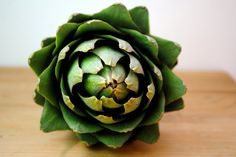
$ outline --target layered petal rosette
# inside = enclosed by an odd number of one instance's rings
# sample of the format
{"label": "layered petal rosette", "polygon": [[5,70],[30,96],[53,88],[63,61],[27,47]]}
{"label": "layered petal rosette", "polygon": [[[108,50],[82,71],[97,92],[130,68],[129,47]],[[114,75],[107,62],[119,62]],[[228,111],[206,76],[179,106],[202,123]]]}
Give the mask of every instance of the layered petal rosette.
{"label": "layered petal rosette", "polygon": [[115,4],[93,15],[79,14],[72,15],[68,22],[59,27],[55,37],[46,38],[42,43],[42,48],[34,53],[29,59],[29,65],[39,78],[34,97],[35,102],[43,106],[43,111],[40,122],[41,128],[44,132],[48,132],[58,130],[72,130],[77,136],[82,141],[89,145],[93,145],[100,142],[112,148],[118,148],[130,140],[141,140],[147,143],[155,143],[159,136],[158,122],[165,112],[181,109],[183,108],[183,102],[182,97],[186,90],[182,81],[170,70],[177,64],[177,57],[181,50],[179,45],[174,42],[150,35],[149,30],[148,10],[144,7],[138,7],[128,10],[121,4]]}

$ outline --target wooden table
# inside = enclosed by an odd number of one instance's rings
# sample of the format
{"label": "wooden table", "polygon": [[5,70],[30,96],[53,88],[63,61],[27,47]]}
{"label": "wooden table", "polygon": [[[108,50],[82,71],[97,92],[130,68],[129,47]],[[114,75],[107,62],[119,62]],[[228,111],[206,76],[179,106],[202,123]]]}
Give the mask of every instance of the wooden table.
{"label": "wooden table", "polygon": [[36,105],[32,100],[32,92],[35,86],[36,78],[29,69],[17,68],[0,68],[0,157],[55,157],[77,157],[110,156],[114,157],[123,156],[139,156],[174,157],[236,157],[236,84],[229,76],[222,72],[179,72],[177,73],[185,82],[188,88],[188,92],[184,98],[186,106],[184,110],[165,114],[160,123],[160,127],[161,135],[159,140],[156,144],[150,145],[137,141],[129,144],[123,148],[115,150],[106,148],[103,146],[99,146],[92,148],[87,148],[75,138],[75,136],[69,131],[62,131],[50,133],[44,133],[39,130],[39,121],[42,110],[40,106]]}

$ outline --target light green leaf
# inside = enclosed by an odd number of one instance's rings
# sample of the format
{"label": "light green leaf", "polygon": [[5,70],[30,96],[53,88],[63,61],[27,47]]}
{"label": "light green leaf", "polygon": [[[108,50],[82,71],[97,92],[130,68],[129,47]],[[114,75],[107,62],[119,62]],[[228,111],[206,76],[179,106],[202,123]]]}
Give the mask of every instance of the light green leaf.
{"label": "light green leaf", "polygon": [[159,129],[158,124],[152,124],[154,125],[150,125],[137,128],[137,132],[135,134],[134,138],[137,138],[135,139],[140,140],[146,143],[151,144],[155,143],[158,140],[159,136]]}
{"label": "light green leaf", "polygon": [[72,41],[67,39],[72,38],[77,29],[79,25],[74,23],[66,23],[64,24],[58,28],[58,30],[56,36],[56,47],[53,52],[53,55],[55,55],[69,42],[67,41]]}
{"label": "light green leaf", "polygon": [[40,95],[41,95],[53,105],[53,106],[58,107],[57,94],[57,90],[55,74],[54,67],[55,69],[56,59],[57,59],[55,56],[54,58],[48,67],[40,74],[39,78],[38,91]]}
{"label": "light green leaf", "polygon": [[173,111],[183,109],[184,107],[184,102],[182,98],[179,99],[165,106],[165,112]]}
{"label": "light green leaf", "polygon": [[52,53],[55,47],[55,43],[51,43],[51,44],[35,52],[29,57],[28,62],[29,65],[36,74],[38,76],[45,70],[50,63],[53,57],[52,58]]}
{"label": "light green leaf", "polygon": [[100,91],[106,87],[106,82],[105,78],[104,78],[101,76],[93,74],[90,74],[85,76],[83,81],[84,85],[84,90],[85,88],[86,92],[92,96],[97,95]]}
{"label": "light green leaf", "polygon": [[45,132],[49,132],[59,130],[69,130],[69,128],[67,124],[63,118],[61,111],[54,107],[47,101],[46,100],[43,109],[43,111],[40,122],[40,128]]}
{"label": "light green leaf", "polygon": [[75,44],[77,44],[79,40],[74,40],[72,41],[67,45],[63,48],[61,49],[58,55],[57,62],[55,69],[55,75],[58,80],[60,80],[60,77],[62,73],[61,70],[61,68],[66,59],[68,55],[70,55],[73,50],[73,47],[77,45]]}
{"label": "light green leaf", "polygon": [[101,127],[97,124],[88,120],[88,119],[80,117],[81,116],[76,115],[61,102],[59,102],[62,113],[64,118],[68,125],[74,132],[81,133],[94,133],[102,130],[103,128]]}
{"label": "light green leaf", "polygon": [[162,71],[163,79],[163,86],[165,94],[166,100],[166,104],[168,104],[180,98],[186,93],[186,89],[185,85],[184,85],[182,80],[173,73],[168,67],[164,65],[161,71]]}
{"label": "light green leaf", "polygon": [[142,115],[137,115],[129,119],[125,119],[125,120],[116,124],[112,124],[108,125],[104,124],[99,124],[102,126],[112,131],[123,133],[124,133],[134,130],[140,123],[143,119],[145,115],[145,113],[140,114]]}
{"label": "light green leaf", "polygon": [[108,131],[103,131],[101,132],[95,133],[94,135],[97,139],[98,140],[107,146],[113,148],[118,148],[122,146],[128,141],[132,134],[131,132],[125,133],[119,133]]}
{"label": "light green leaf", "polygon": [[122,27],[132,29],[139,30],[138,28],[132,19],[129,13],[129,12],[125,6],[119,3],[120,4],[114,4],[111,6],[103,10],[98,13],[94,14],[93,17],[107,22],[115,27]]}
{"label": "light green leaf", "polygon": [[153,36],[158,44],[159,48],[158,52],[158,56],[160,60],[160,62],[164,63],[165,64],[170,68],[173,68],[175,65],[177,61],[177,58],[180,53],[181,49],[180,45],[172,41],[167,40],[162,38]]}
{"label": "light green leaf", "polygon": [[81,60],[81,68],[84,73],[97,74],[103,67],[101,59],[96,55],[92,54],[88,55],[90,56],[87,56]]}
{"label": "light green leaf", "polygon": [[81,133],[76,133],[76,135],[81,141],[82,142],[86,144],[86,146],[91,146],[97,144],[99,142],[96,138],[96,136],[95,138],[92,134],[88,133],[80,134]]}
{"label": "light green leaf", "polygon": [[159,92],[161,93],[158,95],[154,96],[153,100],[148,109],[147,112],[146,117],[145,115],[144,119],[140,125],[140,126],[151,125],[157,123],[162,117],[164,113],[165,109],[165,97],[163,92]]}
{"label": "light green leaf", "polygon": [[130,10],[129,11],[131,16],[133,20],[139,28],[140,29],[142,33],[147,34],[149,33],[149,14],[147,8],[143,6],[139,6],[134,8]]}
{"label": "light green leaf", "polygon": [[82,117],[87,117],[87,116],[84,111],[82,107],[80,107],[77,105],[76,105],[72,102],[70,97],[65,87],[65,84],[64,79],[62,76],[60,83],[60,87],[63,101],[68,108],[69,108],[75,113]]}

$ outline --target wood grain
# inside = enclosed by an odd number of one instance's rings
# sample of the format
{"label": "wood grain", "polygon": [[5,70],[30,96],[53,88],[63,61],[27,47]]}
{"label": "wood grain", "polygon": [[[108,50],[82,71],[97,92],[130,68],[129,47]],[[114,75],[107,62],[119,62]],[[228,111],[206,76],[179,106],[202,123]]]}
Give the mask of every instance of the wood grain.
{"label": "wood grain", "polygon": [[137,141],[128,144],[124,147],[116,150],[109,149],[101,145],[92,148],[88,148],[78,141],[70,131],[61,131],[50,133],[44,133],[39,130],[39,121],[42,109],[32,101],[32,93],[37,79],[29,69],[17,68],[0,68],[0,157],[55,157],[79,157],[108,156],[112,157],[125,156],[145,156],[176,157],[236,157],[236,84],[229,76],[222,72],[181,72],[177,71],[178,75],[183,78],[188,88],[188,92],[184,97],[186,106],[184,110],[168,113],[164,116],[160,123],[160,127],[161,135],[159,140],[156,144],[150,145]]}

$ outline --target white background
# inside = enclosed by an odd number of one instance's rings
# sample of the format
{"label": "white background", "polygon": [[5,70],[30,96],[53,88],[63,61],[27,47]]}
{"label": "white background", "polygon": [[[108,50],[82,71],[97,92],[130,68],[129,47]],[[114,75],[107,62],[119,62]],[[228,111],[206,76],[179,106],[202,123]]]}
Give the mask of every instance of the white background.
{"label": "white background", "polygon": [[40,48],[40,43],[42,39],[48,36],[54,36],[58,26],[64,23],[72,13],[78,12],[83,13],[94,13],[99,11],[104,8],[109,6],[115,2],[120,2],[124,4],[129,8],[139,5],[144,5],[149,9],[151,33],[162,37],[176,41],[182,45],[183,50],[179,58],[179,63],[176,69],[193,70],[224,70],[230,73],[236,80],[236,0],[147,0],[95,0],[9,0],[0,0],[0,66],[27,66],[27,58],[32,52]]}

